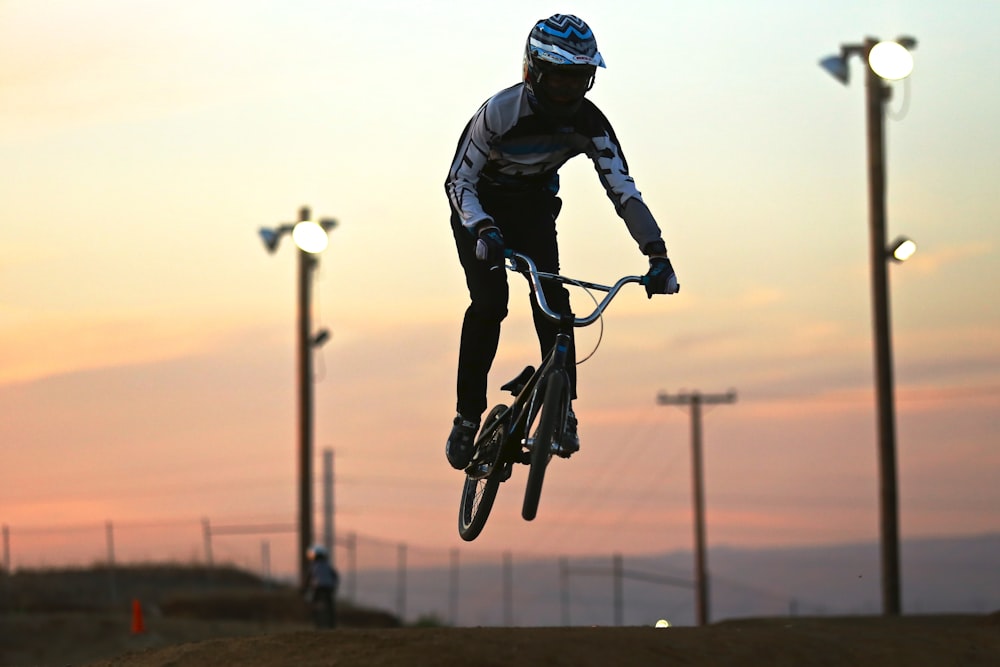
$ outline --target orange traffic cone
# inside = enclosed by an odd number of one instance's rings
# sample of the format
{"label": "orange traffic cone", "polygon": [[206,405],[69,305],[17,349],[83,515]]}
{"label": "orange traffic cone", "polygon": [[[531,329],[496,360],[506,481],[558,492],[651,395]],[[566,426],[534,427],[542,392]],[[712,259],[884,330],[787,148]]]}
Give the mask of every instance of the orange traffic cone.
{"label": "orange traffic cone", "polygon": [[132,603],[132,613],[131,634],[141,634],[145,632],[145,628],[141,603],[138,599],[134,599]]}

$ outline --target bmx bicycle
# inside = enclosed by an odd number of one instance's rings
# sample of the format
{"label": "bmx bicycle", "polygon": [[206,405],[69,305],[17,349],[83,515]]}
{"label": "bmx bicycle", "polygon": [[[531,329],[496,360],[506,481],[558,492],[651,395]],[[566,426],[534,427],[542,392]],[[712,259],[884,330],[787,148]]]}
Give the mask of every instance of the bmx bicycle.
{"label": "bmx bicycle", "polygon": [[[522,274],[527,279],[539,311],[547,318],[559,324],[559,331],[554,344],[537,370],[529,365],[515,378],[500,388],[515,396],[510,405],[498,404],[490,410],[475,441],[473,457],[464,471],[466,475],[460,503],[458,524],[460,536],[470,542],[480,534],[490,514],[500,484],[510,478],[515,464],[524,464],[529,466],[521,515],[528,522],[536,517],[545,472],[553,455],[566,458],[573,453],[563,442],[571,398],[570,380],[567,372],[568,354],[573,328],[587,326],[599,320],[611,301],[627,283],[645,283],[645,276],[626,276],[609,286],[538,271],[532,258],[507,248],[505,268]],[[589,316],[583,317],[553,311],[546,301],[542,287],[544,279],[606,293]]]}

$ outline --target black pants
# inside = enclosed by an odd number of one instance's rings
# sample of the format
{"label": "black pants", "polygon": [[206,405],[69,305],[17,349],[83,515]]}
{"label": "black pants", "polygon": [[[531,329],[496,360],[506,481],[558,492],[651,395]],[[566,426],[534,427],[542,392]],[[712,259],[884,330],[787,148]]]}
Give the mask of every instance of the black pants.
{"label": "black pants", "polygon": [[[487,405],[487,378],[498,348],[501,323],[507,314],[509,292],[506,268],[491,269],[488,263],[475,259],[476,238],[461,225],[458,214],[452,211],[451,222],[459,257],[464,270],[471,300],[463,319],[457,375],[457,411],[466,418],[475,419],[485,412]],[[559,262],[555,221],[561,207],[561,199],[548,193],[535,193],[524,196],[496,197],[480,196],[485,211],[492,216],[503,234],[506,246],[527,255],[534,260],[539,271],[559,273]],[[533,319],[543,359],[554,344],[560,326],[542,316],[532,295]],[[547,303],[555,312],[570,313],[569,294],[561,284],[546,280],[543,289]],[[568,367],[572,397],[576,397],[575,351],[572,344],[569,351]]]}
{"label": "black pants", "polygon": [[336,627],[337,621],[336,616],[335,589],[328,587],[318,587],[313,591],[312,598],[312,610],[314,623],[317,628],[332,628]]}

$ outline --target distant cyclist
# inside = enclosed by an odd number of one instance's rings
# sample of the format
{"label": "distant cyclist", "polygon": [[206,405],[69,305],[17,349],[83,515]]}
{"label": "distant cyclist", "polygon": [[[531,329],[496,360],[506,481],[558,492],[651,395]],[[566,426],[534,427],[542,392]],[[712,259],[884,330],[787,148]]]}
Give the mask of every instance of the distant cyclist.
{"label": "distant cyclist", "polygon": [[323,545],[313,545],[307,552],[309,567],[306,588],[306,600],[311,605],[315,624],[319,628],[335,628],[337,623],[335,598],[339,584],[339,575],[330,562],[328,551]]}
{"label": "distant cyclist", "polygon": [[[498,347],[501,322],[507,314],[508,290],[506,271],[502,269],[504,249],[508,246],[533,258],[541,272],[558,273],[559,264],[555,222],[560,209],[558,169],[572,157],[585,153],[593,162],[602,185],[641,252],[649,258],[646,289],[648,295],[677,293],[679,287],[658,225],[637,190],[612,127],[600,110],[585,95],[593,85],[597,67],[606,67],[591,30],[585,22],[573,15],[557,14],[536,23],[528,37],[523,58],[523,81],[494,95],[482,105],[464,129],[445,185],[451,208],[451,225],[471,298],[462,326],[457,377],[457,412],[446,446],[447,459],[455,469],[464,469],[470,461],[481,416],[487,406],[487,377]],[[534,309],[534,322],[543,357],[553,344],[559,327]],[[550,282],[545,288],[545,297],[552,309],[569,314],[569,294],[560,284]],[[570,407],[564,448],[570,452],[579,449],[576,416]],[[570,350],[571,397],[576,398],[575,357]]]}

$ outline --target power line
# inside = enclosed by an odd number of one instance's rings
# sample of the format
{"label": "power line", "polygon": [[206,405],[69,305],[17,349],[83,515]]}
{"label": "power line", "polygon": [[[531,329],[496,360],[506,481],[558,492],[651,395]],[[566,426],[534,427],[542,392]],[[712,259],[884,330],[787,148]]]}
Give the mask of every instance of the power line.
{"label": "power line", "polygon": [[535,540],[536,545],[543,539],[551,543],[567,543],[574,533],[585,530],[583,518],[589,515],[597,505],[606,506],[609,481],[620,479],[621,470],[632,466],[637,459],[633,451],[640,444],[648,441],[649,437],[659,424],[654,420],[650,420],[651,410],[628,421],[635,426],[620,442],[614,444],[616,456],[613,464],[601,467],[597,472],[581,482],[579,486],[586,489],[586,493],[579,493],[575,495],[572,509],[563,514],[561,523]]}

